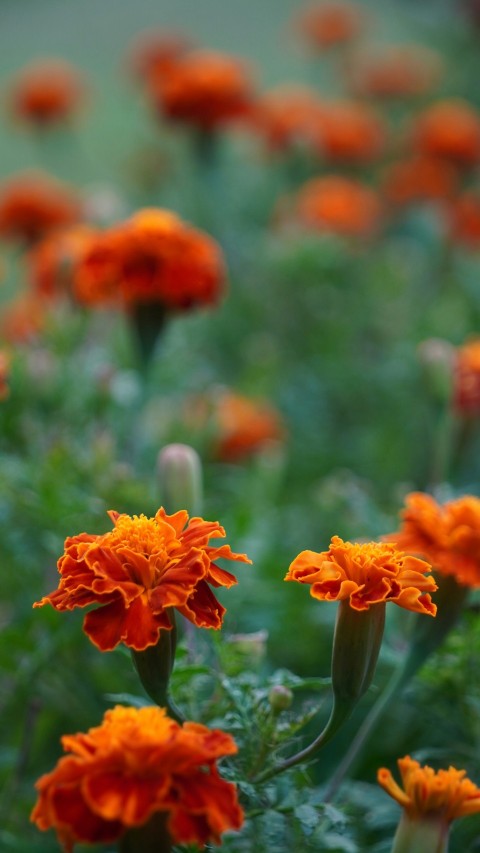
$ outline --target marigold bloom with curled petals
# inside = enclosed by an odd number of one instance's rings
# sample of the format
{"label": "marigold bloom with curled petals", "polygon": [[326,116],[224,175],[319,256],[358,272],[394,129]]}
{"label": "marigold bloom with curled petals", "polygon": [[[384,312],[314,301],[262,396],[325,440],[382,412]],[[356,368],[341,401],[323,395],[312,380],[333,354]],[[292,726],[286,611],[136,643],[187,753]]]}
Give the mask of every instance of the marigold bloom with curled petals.
{"label": "marigold bloom with curled petals", "polygon": [[452,575],[461,584],[475,588],[480,586],[480,498],[468,495],[440,505],[428,494],[415,492],[408,495],[405,500],[405,507],[401,513],[402,524],[399,530],[388,537],[395,540],[399,547],[408,552],[420,555],[429,561],[435,570],[443,574]]}
{"label": "marigold bloom with curled petals", "polygon": [[466,776],[466,770],[458,770],[452,767],[435,771],[430,766],[422,766],[408,755],[397,761],[401,776],[402,788],[394,779],[388,768],[379,768],[377,776],[378,782],[387,793],[400,804],[411,819],[433,818],[449,824],[456,819],[480,812],[480,789]]}
{"label": "marigold bloom with curled petals", "polygon": [[70,225],[78,221],[81,215],[81,207],[78,199],[73,190],[47,174],[33,171],[18,174],[3,183],[0,187],[0,239],[11,240],[32,243],[54,229]]}
{"label": "marigold bloom with curled petals", "polygon": [[23,69],[13,81],[10,92],[10,108],[13,115],[24,123],[39,128],[46,128],[69,120],[78,109],[84,97],[84,84],[80,73],[66,61],[49,59],[32,63]]}
{"label": "marigold bloom with curled petals", "polygon": [[325,2],[314,4],[303,11],[297,21],[297,26],[307,43],[315,50],[323,51],[352,41],[360,34],[364,20],[364,14],[358,5],[347,0],[325,0]]}
{"label": "marigold bloom with curled petals", "polygon": [[108,512],[115,529],[103,535],[81,534],[66,539],[64,553],[57,563],[61,577],[58,589],[35,603],[34,607],[50,604],[59,612],[96,604],[100,606],[85,616],[84,630],[94,644],[103,651],[113,650],[120,642],[138,652],[156,644],[161,630],[171,630],[169,609],[174,608],[197,626],[217,629],[221,627],[225,609],[214,596],[210,587],[230,587],[237,582],[235,576],[216,565],[219,558],[246,563],[251,562],[246,555],[233,553],[227,544],[215,548],[209,544],[210,539],[224,538],[225,531],[218,522],[209,522],[197,517],[189,519],[185,510],[169,515],[161,507],[153,518]]}
{"label": "marigold bloom with curled petals", "polygon": [[431,566],[425,561],[408,555],[397,549],[393,542],[372,542],[363,544],[344,542],[339,536],[333,536],[329,550],[319,553],[307,550],[298,555],[290,566],[285,580],[309,584],[311,596],[319,600],[334,601],[348,600],[353,610],[364,611],[377,604],[390,601],[406,609],[435,616],[436,608],[428,594],[438,589],[434,579],[425,575],[431,571]]}
{"label": "marigold bloom with curled petals", "polygon": [[247,69],[244,63],[227,55],[213,52],[200,51],[188,54],[177,62],[167,74],[151,81],[150,92],[155,106],[161,115],[175,122],[184,123],[203,131],[212,131],[247,115],[253,103],[253,85]]}
{"label": "marigold bloom with curled petals", "polygon": [[321,178],[314,178],[306,182],[299,190],[294,201],[295,220],[314,231],[327,232],[347,237],[371,237],[379,226],[381,207],[379,197],[374,190],[355,180],[343,176],[329,175]]}
{"label": "marigold bloom with curled petals", "polygon": [[117,706],[105,713],[102,723],[84,733],[63,736],[62,743],[66,755],[61,758],[54,769],[37,781],[38,800],[30,817],[40,830],[54,829],[64,850],[70,853],[76,843],[93,843],[113,841],[120,838],[130,829],[144,825],[157,813],[165,813],[167,829],[173,843],[205,845],[209,841],[220,845],[222,832],[232,829],[239,829],[243,822],[243,813],[238,803],[236,787],[220,777],[216,763],[219,758],[237,753],[236,744],[229,734],[192,722],[180,725],[166,715],[164,709],[155,707],[134,708]]}
{"label": "marigold bloom with curled petals", "polygon": [[365,164],[377,159],[384,149],[387,136],[387,131],[384,120],[374,109],[364,104],[346,101],[324,103],[323,109],[318,118],[314,132],[314,150],[321,159],[333,164]]}
{"label": "marigold bloom with curled petals", "polygon": [[453,197],[459,185],[459,174],[454,165],[441,159],[428,157],[417,156],[397,162],[390,165],[385,174],[383,184],[383,191],[387,199],[398,208],[422,202],[430,202],[445,201]]}
{"label": "marigold bloom with curled petals", "polygon": [[472,167],[480,161],[480,115],[476,109],[467,102],[460,99],[437,101],[426,109],[415,120],[412,131],[412,144],[417,151],[427,156],[444,158],[464,167]]}
{"label": "marigold bloom with curled petals", "polygon": [[269,149],[273,151],[291,149],[295,147],[304,146],[310,147],[315,136],[318,123],[323,112],[323,104],[315,92],[307,87],[293,86],[281,86],[265,93],[258,99],[252,112],[252,126],[265,141]]}
{"label": "marigold bloom with curled petals", "polygon": [[216,242],[205,233],[185,223],[173,213],[159,209],[144,209],[128,220],[106,231],[95,234],[86,244],[78,259],[73,277],[74,293],[79,302],[89,305],[103,304],[114,300],[129,305],[158,302],[170,310],[181,311],[197,306],[215,304],[224,290],[225,271],[222,253]]}
{"label": "marigold bloom with curled petals", "polygon": [[350,86],[354,93],[361,96],[390,99],[407,98],[423,95],[429,92],[436,86],[441,75],[442,67],[440,57],[434,51],[419,45],[398,45],[359,56],[352,62],[349,70]]}

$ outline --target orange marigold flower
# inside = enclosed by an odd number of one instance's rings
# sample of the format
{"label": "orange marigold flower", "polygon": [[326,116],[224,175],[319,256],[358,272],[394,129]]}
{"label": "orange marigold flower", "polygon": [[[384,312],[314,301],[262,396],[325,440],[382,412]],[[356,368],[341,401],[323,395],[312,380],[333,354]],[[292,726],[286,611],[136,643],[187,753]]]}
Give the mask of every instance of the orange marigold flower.
{"label": "orange marigold flower", "polygon": [[300,145],[310,144],[315,136],[317,126],[323,111],[323,105],[315,92],[306,87],[293,86],[282,86],[265,93],[257,102],[252,113],[252,125],[255,129],[264,139],[271,150],[284,150]]}
{"label": "orange marigold flower", "polygon": [[329,175],[324,177],[311,179],[301,187],[294,201],[296,219],[305,226],[317,231],[334,233],[347,237],[371,237],[379,225],[381,210],[379,198],[374,190],[355,180],[343,176]]}
{"label": "orange marigold flower", "polygon": [[75,262],[82,251],[90,241],[94,233],[92,229],[82,225],[63,230],[55,231],[36,244],[27,257],[30,281],[36,294],[43,298],[50,299],[63,295],[72,295],[72,275]]}
{"label": "orange marigold flower", "polygon": [[408,552],[420,555],[429,561],[435,570],[445,575],[453,575],[458,583],[473,587],[480,587],[480,499],[473,496],[465,496],[440,505],[429,494],[415,492],[408,495],[405,500],[405,507],[401,513],[402,523],[399,531],[389,535],[390,540],[394,538],[399,547]]}
{"label": "orange marigold flower", "polygon": [[325,160],[331,163],[347,163],[360,164],[369,162],[377,158],[381,153],[385,145],[386,135],[386,128],[383,120],[373,109],[363,104],[344,101],[326,103],[316,125],[314,136],[315,151]]}
{"label": "orange marigold flower", "polygon": [[361,96],[383,98],[407,98],[426,94],[436,85],[440,77],[442,68],[440,57],[433,51],[419,45],[398,45],[360,56],[352,63],[349,70],[350,86],[355,93]]}
{"label": "orange marigold flower", "polygon": [[158,209],[144,209],[130,219],[86,241],[85,249],[81,252],[74,273],[73,287],[76,298],[82,303],[96,305],[114,299],[129,304],[161,302],[167,309],[181,311],[197,305],[215,304],[223,291],[225,275],[223,258],[219,247],[211,237],[187,224],[171,212]]}
{"label": "orange marigold flower", "polygon": [[364,14],[358,5],[347,0],[335,0],[331,3],[326,0],[320,4],[315,4],[304,10],[298,21],[300,32],[313,50],[324,50],[353,41],[360,33],[364,20]]}
{"label": "orange marigold flower", "polygon": [[465,101],[452,99],[437,102],[422,112],[415,121],[412,131],[412,142],[417,151],[427,156],[444,158],[452,161],[460,166],[470,167],[478,163],[480,159],[480,116],[476,109]]}
{"label": "orange marigold flower", "polygon": [[54,829],[65,851],[71,853],[75,843],[93,843],[114,841],[133,828],[145,825],[155,814],[164,813],[168,833],[173,843],[205,845],[209,841],[220,845],[222,832],[232,829],[239,829],[243,822],[243,813],[239,805],[235,785],[220,777],[216,763],[219,758],[238,752],[233,738],[220,730],[189,722],[180,725],[167,716],[163,708],[152,707],[134,708],[117,706],[105,713],[102,723],[86,732],[62,736],[62,746],[66,753],[51,772],[44,775],[37,782],[38,800],[30,817],[40,830]]}
{"label": "orange marigold flower", "polygon": [[477,194],[470,192],[465,192],[452,201],[448,210],[449,229],[452,240],[471,250],[477,250],[480,246],[480,199]]}
{"label": "orange marigold flower", "polygon": [[458,187],[459,181],[459,175],[454,165],[443,160],[424,156],[415,156],[408,159],[394,163],[389,167],[385,174],[383,186],[384,193],[388,200],[398,207],[420,202],[443,201],[451,198]]}
{"label": "orange marigold flower", "polygon": [[285,579],[311,585],[310,595],[318,600],[337,601],[348,600],[352,609],[359,611],[368,610],[372,605],[390,601],[406,609],[435,616],[436,608],[429,594],[438,588],[433,578],[425,576],[431,569],[429,563],[403,553],[391,542],[373,542],[362,544],[346,542],[334,535],[328,551],[318,553],[307,550],[300,553],[291,564]]}
{"label": "orange marigold flower", "polygon": [[197,626],[217,629],[221,627],[225,609],[214,596],[209,585],[216,587],[230,587],[237,582],[235,576],[215,565],[218,558],[251,563],[246,555],[233,553],[227,544],[216,547],[209,545],[209,540],[225,537],[225,530],[216,522],[209,522],[197,517],[188,520],[188,513],[183,510],[169,516],[161,507],[153,518],[108,512],[115,529],[103,535],[81,534],[66,539],[64,553],[57,563],[61,577],[58,589],[35,603],[34,608],[49,603],[57,610],[63,611],[95,604],[101,605],[84,618],[84,631],[102,651],[112,650],[121,642],[139,652],[158,642],[160,631],[172,627],[168,611],[173,607]]}
{"label": "orange marigold flower", "polygon": [[10,107],[13,115],[25,123],[41,129],[69,120],[78,109],[84,96],[84,83],[78,71],[66,61],[49,59],[32,63],[23,69],[13,81],[10,92]]}
{"label": "orange marigold flower", "polygon": [[189,124],[203,131],[211,131],[247,115],[253,103],[253,85],[244,63],[227,55],[206,51],[190,53],[179,60],[165,76],[152,80],[151,91],[154,104],[161,114],[173,121]]}
{"label": "orange marigold flower", "polygon": [[51,230],[72,224],[80,219],[81,209],[78,198],[70,188],[47,174],[33,171],[19,174],[4,182],[0,187],[0,238],[31,243],[46,235]]}
{"label": "orange marigold flower", "polygon": [[264,401],[255,400],[235,393],[225,393],[220,395],[215,404],[215,418],[218,434],[215,451],[217,457],[222,461],[235,462],[260,451],[273,442],[281,441],[284,437],[284,430],[279,414],[274,408]]}
{"label": "orange marigold flower", "polygon": [[193,43],[191,39],[182,33],[161,29],[150,29],[137,35],[133,41],[129,53],[129,64],[135,76],[147,84],[159,76],[163,76],[172,70],[178,60],[191,50]]}
{"label": "orange marigold flower", "polygon": [[7,399],[10,393],[9,383],[11,358],[9,353],[4,349],[0,349],[0,401]]}
{"label": "orange marigold flower", "polygon": [[441,769],[436,772],[429,766],[422,766],[408,755],[397,761],[401,777],[402,787],[395,781],[390,771],[386,768],[379,768],[377,776],[378,782],[390,796],[398,802],[411,819],[431,818],[449,824],[456,819],[480,812],[480,790],[470,779],[466,778],[466,771],[451,767],[447,770]]}
{"label": "orange marigold flower", "polygon": [[457,349],[453,370],[453,407],[460,414],[478,416],[480,412],[480,339],[473,339]]}

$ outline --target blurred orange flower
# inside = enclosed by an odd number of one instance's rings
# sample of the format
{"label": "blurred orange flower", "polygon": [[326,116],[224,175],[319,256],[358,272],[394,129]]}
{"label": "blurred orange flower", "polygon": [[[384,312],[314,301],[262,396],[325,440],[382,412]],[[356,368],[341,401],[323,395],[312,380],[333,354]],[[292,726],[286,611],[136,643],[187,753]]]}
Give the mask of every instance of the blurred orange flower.
{"label": "blurred orange flower", "polygon": [[324,50],[353,41],[360,33],[364,20],[364,14],[359,5],[348,0],[324,0],[324,2],[312,5],[303,11],[298,19],[298,27],[306,42],[315,50]]}
{"label": "blurred orange flower", "polygon": [[81,213],[80,202],[73,190],[47,174],[35,171],[28,171],[14,176],[0,185],[0,239],[12,240],[32,243],[44,236],[51,230],[72,224],[80,219]]}
{"label": "blurred orange flower", "polygon": [[461,415],[480,415],[480,337],[467,342],[456,350],[453,374],[454,381],[453,402],[454,409]]}
{"label": "blurred orange flower", "polygon": [[225,269],[221,250],[214,240],[203,232],[194,228],[169,211],[158,209],[146,209],[138,212],[128,220],[88,239],[79,255],[73,278],[74,293],[79,302],[89,305],[101,305],[113,300],[130,305],[142,303],[160,303],[170,310],[183,311],[198,305],[216,304],[225,287]]}
{"label": "blurred orange flower", "polygon": [[431,818],[449,824],[456,819],[480,812],[480,790],[470,779],[466,778],[466,771],[451,767],[447,770],[441,769],[436,772],[429,766],[422,766],[408,755],[397,761],[401,777],[402,787],[395,781],[390,771],[386,768],[379,768],[377,776],[378,782],[387,793],[400,804],[411,819]]}
{"label": "blurred orange flower", "polygon": [[172,121],[188,124],[202,131],[212,131],[248,114],[253,104],[253,84],[245,64],[230,56],[213,52],[199,51],[186,55],[173,65],[169,73],[151,81],[151,93],[154,104],[160,113]]}
{"label": "blurred orange flower", "polygon": [[0,320],[0,329],[2,337],[7,341],[13,344],[25,343],[36,337],[43,329],[45,322],[45,311],[40,299],[31,293],[22,293],[9,302],[2,304]]}
{"label": "blurred orange flower", "polygon": [[9,382],[11,361],[10,354],[4,349],[0,349],[0,402],[8,398],[10,394]]}
{"label": "blurred orange flower", "polygon": [[377,604],[390,601],[408,610],[435,616],[436,608],[428,594],[438,589],[434,579],[425,575],[432,570],[429,563],[403,553],[391,542],[373,542],[362,544],[346,542],[334,535],[328,551],[318,553],[308,550],[301,552],[291,564],[285,579],[311,585],[310,595],[318,600],[335,601],[349,600],[350,607],[357,611],[364,611]]}
{"label": "blurred orange flower", "polygon": [[422,202],[443,201],[451,198],[458,187],[459,181],[459,175],[454,165],[444,160],[423,156],[416,156],[391,164],[385,173],[383,185],[383,191],[387,199],[396,206],[403,206]]}
{"label": "blurred orange flower", "polygon": [[310,146],[323,108],[323,104],[315,92],[306,87],[292,85],[279,87],[265,93],[257,100],[252,115],[252,125],[272,150],[282,150],[304,145]]}
{"label": "blurred orange flower", "polygon": [[95,232],[87,226],[79,225],[66,229],[55,231],[36,244],[27,256],[29,279],[35,293],[44,298],[50,299],[65,295],[72,296],[72,276],[74,265],[81,252],[90,242]]}
{"label": "blurred orange flower", "polygon": [[321,157],[331,163],[345,163],[360,164],[369,162],[379,157],[385,146],[387,133],[384,121],[372,108],[360,103],[338,101],[325,103],[314,133],[315,149]]}
{"label": "blurred orange flower", "polygon": [[80,73],[66,61],[49,59],[34,62],[22,69],[12,83],[10,90],[10,107],[12,114],[26,124],[40,128],[44,128],[67,121],[76,113],[84,97],[84,82]]}
{"label": "blurred orange flower", "polygon": [[421,45],[398,45],[360,55],[350,64],[349,73],[350,87],[357,95],[369,97],[386,98],[405,98],[423,95],[431,91],[436,85],[441,75],[442,67],[440,57],[433,51]]}
{"label": "blurred orange flower", "polygon": [[451,237],[454,242],[473,250],[480,248],[480,197],[476,194],[472,192],[464,192],[451,202],[448,209],[449,227]]}
{"label": "blurred orange flower", "polygon": [[150,81],[169,72],[180,58],[186,54],[193,47],[193,41],[184,33],[161,29],[150,29],[137,35],[130,46],[129,57],[129,65],[135,76],[148,85]]}
{"label": "blurred orange flower", "polygon": [[237,582],[235,576],[218,567],[215,561],[220,558],[249,563],[248,556],[232,552],[228,544],[212,548],[208,540],[225,537],[225,530],[216,522],[208,522],[198,517],[188,520],[188,513],[183,510],[169,516],[161,507],[153,518],[108,512],[115,529],[101,536],[84,533],[66,539],[64,553],[57,563],[61,577],[58,589],[35,603],[34,608],[50,603],[58,612],[96,604],[101,605],[84,618],[84,631],[102,651],[112,650],[121,642],[138,652],[156,644],[161,630],[170,630],[172,626],[168,612],[169,608],[175,608],[198,627],[220,629],[225,611],[208,586],[229,587]]}
{"label": "blurred orange flower", "polygon": [[37,781],[38,799],[30,817],[40,830],[54,829],[64,850],[70,853],[76,843],[94,843],[114,841],[133,828],[147,824],[154,814],[163,813],[168,834],[174,844],[197,844],[203,849],[206,842],[221,843],[221,834],[227,830],[240,828],[243,822],[243,813],[238,803],[235,785],[224,780],[219,774],[216,763],[219,758],[238,752],[233,738],[222,731],[191,722],[180,725],[167,716],[163,708],[152,707],[136,708],[117,706],[105,713],[102,723],[86,732],[62,736],[62,746],[66,753],[51,772],[44,775]]}
{"label": "blurred orange flower", "polygon": [[401,513],[402,524],[399,531],[388,535],[388,539],[394,539],[398,547],[409,553],[417,554],[429,561],[434,570],[446,575],[453,575],[458,583],[474,588],[480,587],[480,499],[473,496],[464,496],[441,505],[430,495],[418,491],[408,495],[405,500],[405,507]]}
{"label": "blurred orange flower", "polygon": [[415,120],[412,130],[412,144],[417,151],[427,156],[444,158],[452,161],[460,166],[470,167],[478,163],[480,159],[480,116],[476,109],[465,101],[452,99],[439,101],[426,109]]}
{"label": "blurred orange flower", "polygon": [[227,462],[235,462],[258,452],[265,448],[272,442],[277,442],[284,439],[285,433],[279,413],[265,401],[256,400],[230,392],[225,392],[219,396],[215,403],[215,411],[214,415],[218,434],[215,451],[217,458]]}
{"label": "blurred orange flower", "polygon": [[379,197],[374,190],[355,180],[343,176],[329,175],[324,177],[311,179],[301,187],[294,200],[294,210],[295,218],[306,227],[323,232],[329,232],[348,237],[368,237],[373,235],[379,225],[381,212]]}

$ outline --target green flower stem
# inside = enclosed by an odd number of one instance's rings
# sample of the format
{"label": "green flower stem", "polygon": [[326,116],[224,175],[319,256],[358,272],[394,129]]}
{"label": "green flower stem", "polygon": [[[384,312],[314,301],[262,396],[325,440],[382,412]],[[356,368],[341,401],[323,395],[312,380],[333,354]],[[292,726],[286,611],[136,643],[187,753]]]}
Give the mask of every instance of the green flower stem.
{"label": "green flower stem", "polygon": [[165,707],[171,717],[181,724],[185,719],[169,695],[169,682],[174,663],[176,643],[176,627],[174,613],[170,608],[169,617],[172,623],[172,630],[161,630],[158,643],[154,646],[150,646],[142,651],[132,650],[133,662],[143,686],[147,693],[154,702],[161,707]]}
{"label": "green flower stem", "polygon": [[397,828],[392,848],[392,853],[448,853],[448,837],[449,833],[448,826],[440,820],[432,818],[416,819],[410,817],[404,811]]}
{"label": "green flower stem", "polygon": [[395,697],[400,693],[429,657],[440,645],[458,620],[470,588],[458,584],[453,576],[437,576],[438,590],[436,594],[437,614],[433,620],[421,615],[417,616],[408,653],[403,663],[393,674],[389,682],[363,722],[351,744],[349,749],[335,772],[325,793],[325,801],[328,802],[334,798],[345,778],[368,739],[375,726]]}
{"label": "green flower stem", "polygon": [[155,302],[140,302],[130,307],[129,318],[141,363],[143,369],[146,372],[151,362],[158,339],[163,332],[168,318],[168,311],[163,303],[157,301]]}
{"label": "green flower stem", "polygon": [[156,812],[147,823],[142,826],[133,828],[127,831],[119,843],[119,853],[171,853],[172,847],[172,840],[167,829],[167,814],[164,812]]}
{"label": "green flower stem", "polygon": [[369,610],[359,611],[352,609],[348,600],[339,602],[333,643],[332,660],[332,677],[333,705],[330,717],[324,729],[310,745],[282,762],[259,775],[254,782],[262,782],[314,756],[321,748],[327,744],[350,716],[358,702],[370,685],[374,674],[383,635],[385,619],[385,603],[374,605]]}

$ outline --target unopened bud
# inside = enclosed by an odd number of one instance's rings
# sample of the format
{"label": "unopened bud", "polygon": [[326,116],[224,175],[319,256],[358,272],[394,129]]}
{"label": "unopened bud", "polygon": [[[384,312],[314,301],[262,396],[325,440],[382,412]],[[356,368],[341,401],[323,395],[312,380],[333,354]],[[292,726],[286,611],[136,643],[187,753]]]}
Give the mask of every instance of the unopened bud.
{"label": "unopened bud", "polygon": [[168,445],[161,450],[158,456],[157,467],[163,506],[170,514],[184,508],[193,516],[199,515],[201,511],[202,493],[202,473],[200,457],[194,449],[187,445],[177,443]]}
{"label": "unopened bud", "polygon": [[423,370],[424,381],[432,396],[440,402],[446,403],[451,399],[453,384],[453,370],[456,357],[455,348],[452,344],[445,340],[437,338],[430,338],[419,344],[417,351],[418,358]]}
{"label": "unopened bud", "polygon": [[273,712],[278,713],[288,709],[291,705],[293,700],[293,693],[288,687],[278,684],[280,685],[274,685],[270,690],[268,696],[268,700]]}

